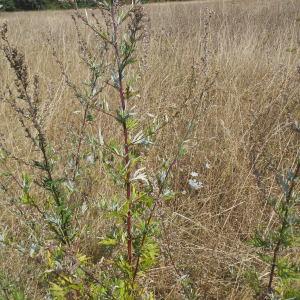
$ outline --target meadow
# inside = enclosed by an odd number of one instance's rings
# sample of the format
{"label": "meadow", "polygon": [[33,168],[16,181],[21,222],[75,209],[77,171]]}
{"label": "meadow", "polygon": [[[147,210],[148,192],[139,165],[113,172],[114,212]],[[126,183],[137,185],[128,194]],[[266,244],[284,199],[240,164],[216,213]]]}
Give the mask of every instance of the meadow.
{"label": "meadow", "polygon": [[[172,198],[159,203],[154,214],[161,230],[156,236],[160,248],[156,263],[140,279],[146,294],[151,290],[153,299],[266,299],[254,287],[257,280],[262,287],[267,284],[271,265],[257,254],[257,250],[250,241],[259,228],[266,233],[281,223],[269,202],[269,198],[283,199],[278,176],[295,167],[300,149],[300,2],[296,0],[240,0],[218,1],[205,1],[162,3],[144,5],[145,18],[144,23],[145,34],[137,49],[137,61],[129,72],[135,72],[135,87],[140,92],[134,106],[137,113],[142,115],[141,124],[147,124],[154,119],[165,122],[151,150],[143,150],[142,154],[147,156],[145,167],[153,178],[167,158],[176,156],[176,151],[190,120],[194,120],[192,133],[185,141],[185,156],[175,161],[168,187],[174,192]],[[4,101],[10,90],[14,91],[14,75],[2,51],[0,58],[0,146],[9,150],[11,159],[0,163],[0,299],[51,299],[46,297],[45,271],[41,265],[45,253],[51,250],[54,242],[48,235],[46,226],[32,225],[34,220],[42,225],[42,217],[26,203],[18,202],[21,192],[16,183],[23,181],[25,171],[38,181],[39,176],[28,162],[36,160],[39,155],[24,133],[24,126],[20,125],[17,113]],[[45,133],[56,153],[62,153],[57,172],[65,173],[68,155],[77,149],[72,142],[80,132],[81,107],[61,70],[62,65],[70,80],[83,89],[89,71],[80,59],[77,33],[71,16],[74,12],[69,10],[32,12],[0,13],[0,25],[6,21],[8,25],[8,37],[11,43],[24,53],[30,75],[39,74],[40,106],[43,112]],[[105,114],[93,113],[93,120],[86,128],[86,136],[82,141],[83,177],[79,179],[78,192],[69,199],[74,208],[73,221],[76,227],[76,238],[68,253],[84,253],[91,263],[89,271],[95,277],[109,256],[98,243],[110,225],[101,204],[116,196],[116,189],[98,154],[97,145],[88,142],[95,136],[120,138],[118,126]],[[300,265],[299,237],[298,242],[281,251],[281,255]],[[90,49],[97,49],[94,33],[80,23],[81,34]],[[45,194],[37,185],[32,192],[44,208]],[[275,279],[281,299],[289,299],[276,272]],[[112,108],[116,101],[116,95],[110,90],[104,93]],[[71,293],[64,297],[54,299],[91,299]],[[299,275],[287,289],[300,290]],[[9,294],[13,288],[22,290],[22,298]],[[92,21],[91,10],[81,10],[82,14]],[[299,228],[299,223],[295,228],[294,235]],[[299,192],[299,184],[294,187]]]}

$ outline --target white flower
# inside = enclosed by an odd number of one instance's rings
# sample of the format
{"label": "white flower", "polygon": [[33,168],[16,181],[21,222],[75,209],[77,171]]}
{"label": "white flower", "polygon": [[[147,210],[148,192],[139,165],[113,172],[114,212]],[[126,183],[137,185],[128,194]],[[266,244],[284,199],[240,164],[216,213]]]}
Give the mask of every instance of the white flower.
{"label": "white flower", "polygon": [[199,174],[196,172],[192,172],[189,174],[193,177],[198,177]]}
{"label": "white flower", "polygon": [[198,190],[202,188],[203,187],[203,183],[200,181],[195,180],[197,179],[189,179],[188,181],[189,187],[193,190]]}

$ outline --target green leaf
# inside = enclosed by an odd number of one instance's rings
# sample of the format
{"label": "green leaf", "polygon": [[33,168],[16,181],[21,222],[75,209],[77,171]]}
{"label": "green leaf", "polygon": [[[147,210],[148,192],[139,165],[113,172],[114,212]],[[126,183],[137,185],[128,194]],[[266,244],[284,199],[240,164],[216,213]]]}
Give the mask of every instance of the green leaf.
{"label": "green leaf", "polygon": [[92,114],[88,114],[87,117],[87,121],[90,122],[94,121],[95,119],[95,118]]}
{"label": "green leaf", "polygon": [[155,199],[151,196],[145,193],[145,195],[144,193],[141,197],[140,195],[140,200],[142,203],[146,205],[146,207],[151,208],[152,208],[155,201]]}
{"label": "green leaf", "polygon": [[52,166],[51,165],[47,165],[46,163],[34,160],[33,161],[33,165],[39,169],[43,170],[44,171],[52,170]]}
{"label": "green leaf", "polygon": [[186,155],[187,153],[187,149],[183,146],[185,145],[181,145],[179,151],[179,156],[182,157]]}
{"label": "green leaf", "polygon": [[118,243],[119,242],[115,239],[111,238],[107,238],[105,239],[100,241],[99,244],[103,246],[116,246]]}
{"label": "green leaf", "polygon": [[117,18],[117,23],[120,25],[121,24],[128,18],[129,14],[129,13],[122,10],[123,11],[119,11]]}
{"label": "green leaf", "polygon": [[251,270],[246,271],[244,277],[245,275],[245,278],[251,288],[255,293],[257,296],[261,291],[261,284],[259,278],[259,274],[253,269],[249,269]]}
{"label": "green leaf", "polygon": [[34,203],[34,199],[27,193],[26,193],[24,194],[20,197],[20,200],[23,205],[24,204],[29,205],[27,204],[32,204]]}
{"label": "green leaf", "polygon": [[158,245],[154,240],[150,239],[146,239],[146,241],[142,250],[141,261],[141,266],[140,270],[145,271],[154,266],[157,262],[157,258],[159,254],[159,249]]}
{"label": "green leaf", "polygon": [[23,191],[24,193],[28,193],[30,189],[31,183],[32,181],[29,175],[25,173],[23,173],[22,176],[22,185]]}
{"label": "green leaf", "polygon": [[271,249],[273,244],[270,238],[267,237],[262,235],[258,230],[256,230],[254,236],[250,239],[249,243],[253,246],[257,248],[270,249]]}
{"label": "green leaf", "polygon": [[66,293],[64,288],[58,285],[59,284],[51,283],[50,291],[52,296],[55,298],[53,299],[60,300],[64,300],[65,298]]}
{"label": "green leaf", "polygon": [[163,192],[163,196],[162,194],[164,200],[166,201],[170,201],[174,199],[176,195],[171,189],[167,188],[165,188]]}
{"label": "green leaf", "polygon": [[121,255],[120,255],[117,261],[117,265],[122,272],[126,277],[131,278],[133,277],[133,272],[132,267],[125,258]]}

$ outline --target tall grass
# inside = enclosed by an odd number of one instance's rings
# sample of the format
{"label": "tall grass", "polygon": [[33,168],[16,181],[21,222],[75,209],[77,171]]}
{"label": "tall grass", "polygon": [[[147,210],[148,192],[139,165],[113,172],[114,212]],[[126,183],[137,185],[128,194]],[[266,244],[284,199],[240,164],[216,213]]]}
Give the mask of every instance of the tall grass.
{"label": "tall grass", "polygon": [[[254,268],[259,271],[259,279],[268,286],[269,265],[261,260],[248,242],[258,227],[267,232],[278,225],[276,216],[268,204],[267,198],[282,195],[276,180],[278,174],[294,165],[295,157],[299,156],[300,141],[297,127],[300,117],[299,61],[300,57],[300,18],[298,1],[266,1],[213,1],[146,5],[145,10],[150,19],[146,23],[146,35],[138,49],[137,83],[140,96],[135,109],[159,120],[168,120],[168,125],[158,134],[155,146],[150,150],[146,167],[156,171],[166,157],[174,157],[186,128],[187,121],[193,118],[196,103],[201,99],[197,123],[186,145],[187,155],[175,165],[170,188],[176,192],[175,199],[161,203],[155,214],[163,229],[159,238],[161,250],[159,263],[147,272],[143,285],[154,292],[157,299],[252,299],[253,292],[245,274]],[[79,86],[87,77],[89,70],[83,64],[78,53],[78,36],[71,18],[72,11],[54,12],[0,13],[0,23],[6,19],[10,28],[9,40],[23,51],[31,73],[40,75],[40,93],[41,105],[45,112],[44,129],[56,148],[66,156],[77,148],[61,138],[77,139],[81,126],[80,105],[69,88],[53,53],[54,48],[69,77]],[[32,299],[42,299],[46,291],[40,283],[43,273],[36,262],[35,249],[32,249],[31,230],[27,223],[39,215],[30,214],[27,206],[12,204],[19,195],[13,181],[6,176],[1,176],[0,185],[10,190],[10,200],[1,195],[0,234],[1,247],[0,266],[3,286],[19,286]],[[100,239],[109,227],[101,204],[116,194],[103,165],[99,164],[96,168],[87,168],[78,195],[73,200],[78,240],[72,251],[85,253],[93,261],[96,271],[107,255],[99,244]],[[1,143],[10,150],[12,156],[28,161],[36,157],[36,152],[26,139],[14,113],[1,101],[0,106],[0,121]],[[113,136],[117,131],[116,125],[110,121],[109,116],[96,115],[93,121],[96,126],[87,126],[87,135],[94,136],[100,131],[105,136]],[[0,100],[7,87],[12,87],[13,78],[5,59],[0,55]],[[18,182],[22,180],[19,162],[12,160],[6,166],[6,172],[13,172]],[[93,33],[79,25],[88,46],[93,48],[95,44]],[[287,254],[293,253],[295,261],[299,263],[299,248],[294,247]],[[84,164],[89,165],[92,154],[97,155],[96,149],[93,153],[86,151]],[[209,79],[215,83],[203,95],[203,88]],[[106,93],[105,98],[117,103],[112,93]],[[46,40],[51,35],[51,44]],[[89,9],[86,14],[91,18]]]}

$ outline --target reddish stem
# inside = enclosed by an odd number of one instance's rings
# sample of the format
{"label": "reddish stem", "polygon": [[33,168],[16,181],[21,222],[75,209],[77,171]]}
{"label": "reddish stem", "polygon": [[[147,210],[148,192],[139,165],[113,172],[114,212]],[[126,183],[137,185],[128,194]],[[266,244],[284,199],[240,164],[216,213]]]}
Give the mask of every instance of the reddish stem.
{"label": "reddish stem", "polygon": [[[132,246],[132,225],[131,202],[131,190],[130,175],[129,141],[129,134],[126,122],[123,122],[124,149],[125,154],[124,161],[125,165],[127,169],[126,174],[125,184],[126,190],[126,199],[129,203],[129,208],[127,214],[127,221],[126,219],[127,227],[127,250],[128,262],[131,266],[132,262],[132,251],[133,253]],[[111,11],[112,22],[114,34],[114,39],[113,43],[117,62],[118,72],[119,94],[121,107],[124,112],[126,109],[126,99],[124,93],[121,64],[121,60],[118,47],[117,36],[118,30],[115,17],[115,4],[113,4]]]}

